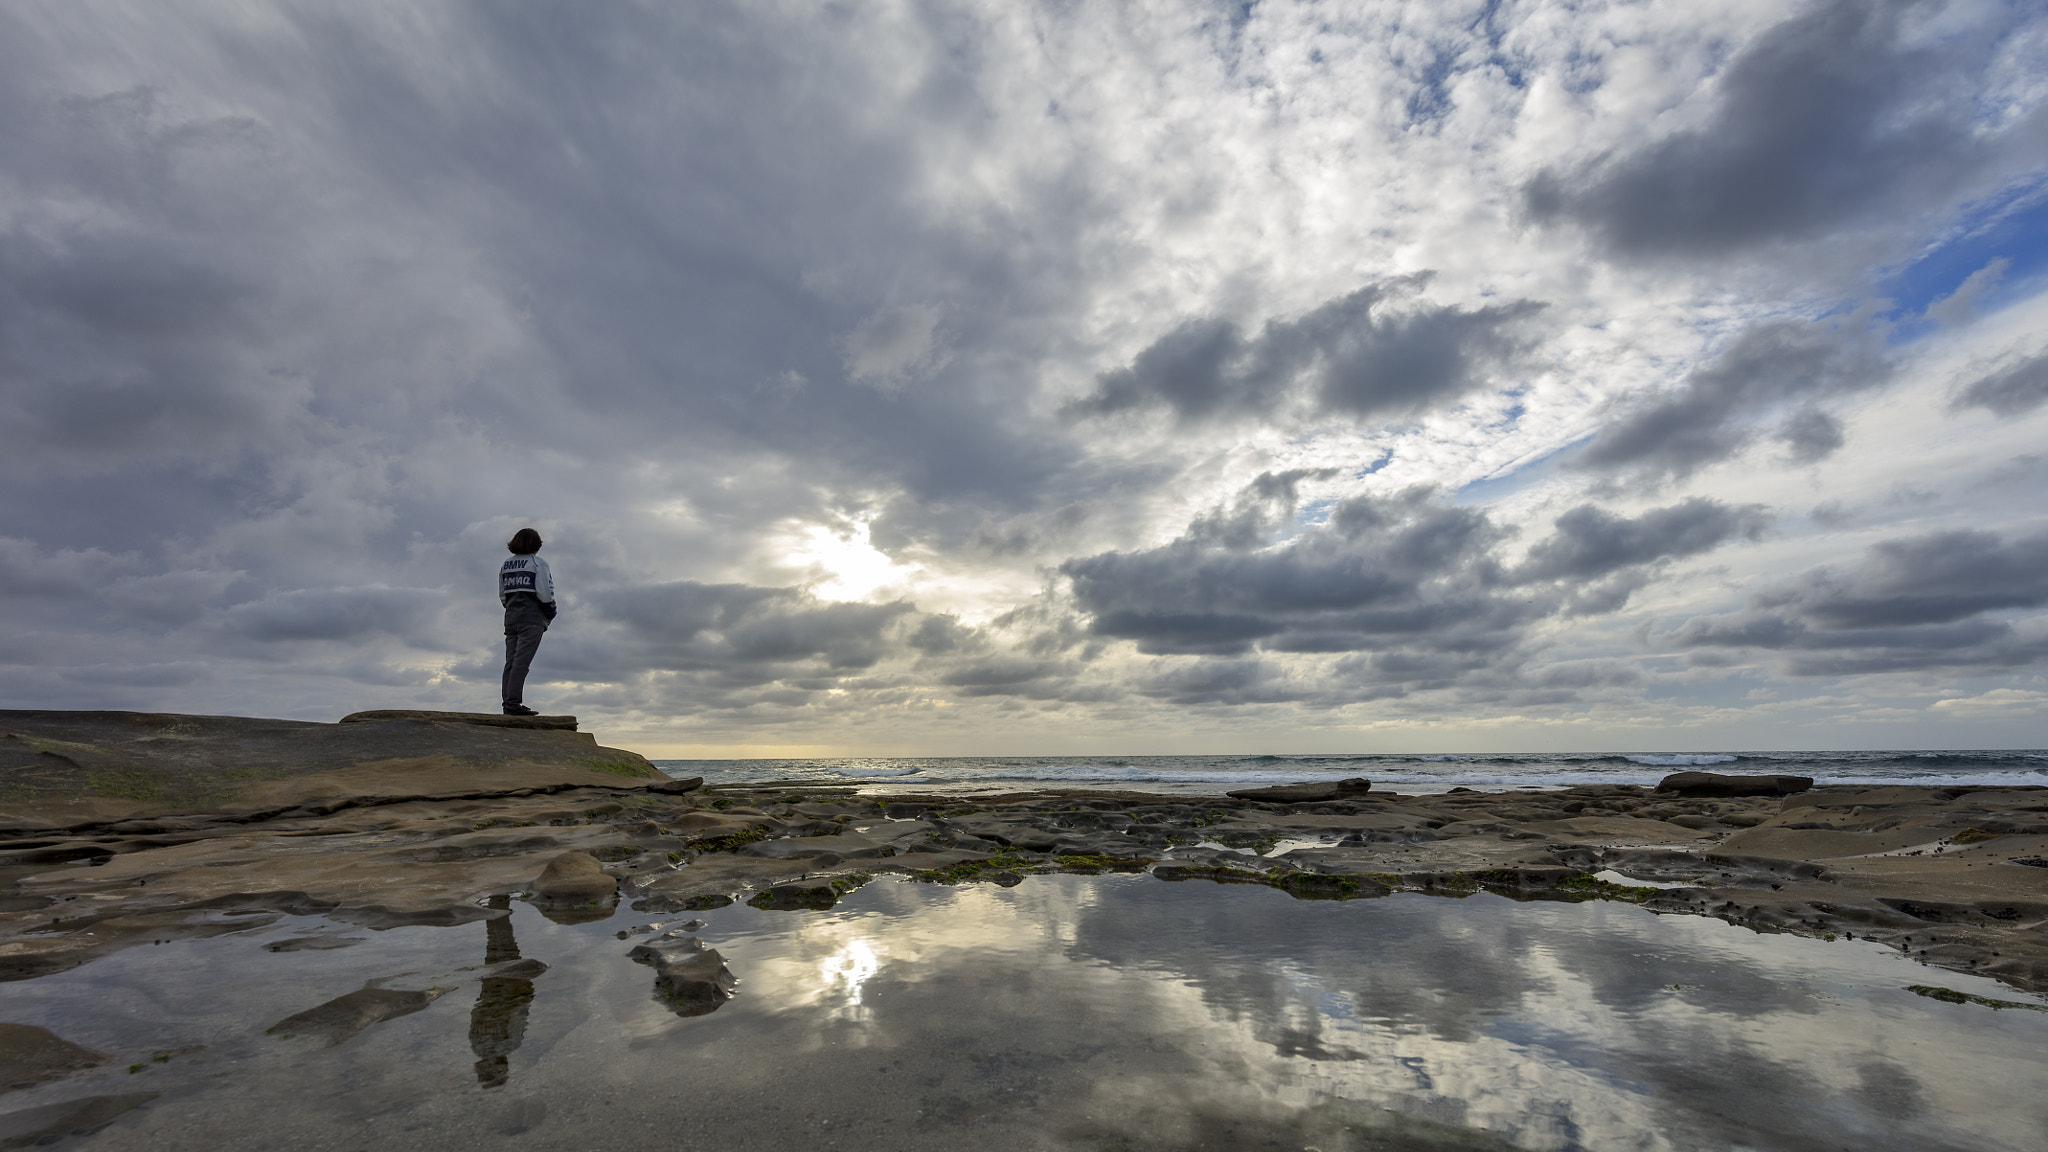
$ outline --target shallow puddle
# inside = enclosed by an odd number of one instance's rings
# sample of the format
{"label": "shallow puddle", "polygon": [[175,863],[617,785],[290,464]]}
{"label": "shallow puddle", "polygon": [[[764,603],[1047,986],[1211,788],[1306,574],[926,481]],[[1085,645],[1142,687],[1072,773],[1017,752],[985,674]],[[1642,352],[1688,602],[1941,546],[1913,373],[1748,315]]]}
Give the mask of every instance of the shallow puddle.
{"label": "shallow puddle", "polygon": [[[1921,983],[2006,1003],[2035,1000],[1989,981],[1931,970],[1870,945],[1772,935],[1615,904],[1518,903],[1490,895],[1303,903],[1272,889],[1114,875],[1033,877],[1012,888],[876,880],[826,911],[711,910],[560,925],[517,903],[509,922],[369,932],[299,917],[233,935],[126,950],[65,974],[0,986],[0,1020],[44,1026],[119,1062],[0,1099],[7,1111],[105,1093],[161,1093],[76,1146],[95,1149],[337,1148],[1320,1149],[2036,1149],[2048,1146],[2048,1012],[1939,1001],[1907,990]],[[654,997],[655,971],[626,957],[655,934],[614,935],[657,920],[670,930],[693,918],[739,982],[735,997],[685,1017]],[[361,1028],[305,1016],[289,1038],[265,1029],[368,984],[384,994],[450,988],[423,1008]],[[504,966],[519,956],[551,966],[537,976]]]}

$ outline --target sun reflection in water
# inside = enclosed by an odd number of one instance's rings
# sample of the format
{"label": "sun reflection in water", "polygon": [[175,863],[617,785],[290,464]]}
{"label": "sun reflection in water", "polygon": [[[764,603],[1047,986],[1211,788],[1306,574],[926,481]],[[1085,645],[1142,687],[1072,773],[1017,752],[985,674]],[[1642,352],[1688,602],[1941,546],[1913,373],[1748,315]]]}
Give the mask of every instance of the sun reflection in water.
{"label": "sun reflection in water", "polygon": [[844,999],[834,1010],[835,1015],[851,1018],[863,1018],[865,1011],[862,1001],[863,986],[881,969],[880,957],[866,938],[856,938],[845,943],[839,951],[820,962],[821,981],[828,991],[843,980],[845,986]]}

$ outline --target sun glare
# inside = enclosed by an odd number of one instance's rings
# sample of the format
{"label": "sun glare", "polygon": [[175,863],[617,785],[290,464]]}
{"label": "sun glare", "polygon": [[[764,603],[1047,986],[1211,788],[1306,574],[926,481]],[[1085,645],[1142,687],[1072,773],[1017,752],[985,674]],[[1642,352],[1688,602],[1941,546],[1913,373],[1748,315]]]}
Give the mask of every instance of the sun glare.
{"label": "sun glare", "polygon": [[888,586],[905,584],[923,570],[919,565],[900,565],[871,545],[868,521],[857,520],[844,530],[817,524],[803,527],[797,534],[797,541],[784,562],[806,571],[812,590],[823,599],[851,601],[863,599]]}

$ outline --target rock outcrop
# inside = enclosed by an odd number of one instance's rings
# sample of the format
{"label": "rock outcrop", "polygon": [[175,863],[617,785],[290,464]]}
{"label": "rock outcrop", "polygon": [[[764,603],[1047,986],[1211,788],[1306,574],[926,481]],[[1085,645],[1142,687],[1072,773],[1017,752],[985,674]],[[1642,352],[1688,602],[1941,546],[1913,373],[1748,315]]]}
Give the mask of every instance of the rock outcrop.
{"label": "rock outcrop", "polygon": [[[300,808],[317,815],[352,806],[584,786],[643,786],[668,779],[635,752],[597,746],[590,734],[557,728],[488,724],[424,714],[333,724],[264,719],[139,713],[0,710],[0,781],[9,800],[0,829],[32,830],[145,816],[207,813],[270,817]],[[497,720],[574,719],[483,717]]]}
{"label": "rock outcrop", "polygon": [[690,1017],[705,1015],[715,1010],[732,997],[737,982],[718,950],[712,949],[654,961],[657,970],[653,996],[679,1016]]}
{"label": "rock outcrop", "polygon": [[336,998],[281,1020],[267,1031],[272,1035],[319,1039],[329,1046],[340,1044],[374,1024],[420,1011],[430,1005],[440,994],[436,991],[405,991],[376,988],[365,988]]}
{"label": "rock outcrop", "polygon": [[1657,786],[1657,791],[1688,796],[1714,797],[1781,796],[1797,794],[1811,789],[1815,783],[1813,778],[1791,775],[1737,775],[1695,771],[1667,775]]}
{"label": "rock outcrop", "polygon": [[29,1088],[43,1081],[59,1078],[72,1072],[100,1065],[108,1059],[105,1055],[64,1040],[42,1027],[11,1023],[0,1023],[0,1092]]}
{"label": "rock outcrop", "polygon": [[386,709],[358,712],[343,716],[339,722],[343,724],[405,720],[426,720],[516,729],[556,731],[577,731],[578,719],[570,715],[515,716],[487,713],[468,713],[443,711]]}
{"label": "rock outcrop", "polygon": [[1267,802],[1298,803],[1328,801],[1366,795],[1370,792],[1371,782],[1361,778],[1352,778],[1328,783],[1303,783],[1230,791],[1225,795],[1236,799]]}
{"label": "rock outcrop", "polygon": [[[721,786],[666,779],[633,754],[595,748],[572,733],[409,718],[334,725],[130,714],[0,714],[9,754],[32,761],[19,778],[44,798],[0,806],[0,980],[35,978],[142,942],[221,935],[308,913],[360,928],[502,920],[520,895],[557,920],[602,919],[621,901],[654,915],[747,903],[800,916],[831,907],[878,872],[943,883],[1017,884],[1040,872],[1147,872],[1170,878],[1267,885],[1303,899],[1365,899],[1395,890],[1553,899],[1626,899],[1654,911],[1714,916],[1760,930],[1875,938],[1932,963],[2048,990],[2048,789],[1819,787],[1779,796],[1805,780],[1773,781],[1769,795],[1697,795],[1620,785],[1410,796],[1367,791],[1363,780],[1205,797],[1050,790],[995,796],[859,795],[857,786]],[[174,801],[55,793],[50,780],[89,781],[121,764],[155,765],[170,792],[211,772],[216,792]],[[673,947],[661,954],[680,974],[657,994],[684,1005],[714,1003],[719,973]],[[475,1043],[493,1069],[525,995],[510,972]],[[223,782],[221,772],[267,763],[271,778]],[[1608,884],[1616,873],[1669,887]]]}
{"label": "rock outcrop", "polygon": [[608,900],[616,895],[618,881],[605,872],[599,862],[586,852],[572,851],[553,857],[533,883],[533,894],[536,902],[559,904],[582,904]]}
{"label": "rock outcrop", "polygon": [[118,1117],[158,1098],[158,1093],[147,1092],[92,1096],[0,1114],[0,1149],[18,1149],[55,1143],[69,1136],[90,1135],[105,1127]]}

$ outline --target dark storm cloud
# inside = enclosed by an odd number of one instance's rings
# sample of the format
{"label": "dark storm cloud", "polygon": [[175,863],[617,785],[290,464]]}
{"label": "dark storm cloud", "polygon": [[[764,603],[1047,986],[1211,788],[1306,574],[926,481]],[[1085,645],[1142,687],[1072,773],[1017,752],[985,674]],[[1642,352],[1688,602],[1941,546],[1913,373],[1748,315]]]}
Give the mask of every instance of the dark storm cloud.
{"label": "dark storm cloud", "polygon": [[[221,218],[255,188],[210,207],[184,199],[206,189],[192,169],[257,160],[253,126],[236,119],[178,122],[162,113],[157,96],[147,89],[55,102],[30,99],[0,83],[0,158],[33,206],[0,225],[0,368],[10,385],[0,406],[0,434],[17,452],[17,463],[65,463],[64,471],[208,454],[281,429],[304,396],[294,380],[269,374],[251,350],[261,339],[263,302],[277,290],[277,271],[252,268],[250,235],[262,236],[272,223],[261,210]],[[45,204],[68,201],[82,211],[52,215]],[[225,233],[238,224],[244,234],[231,241]]]}
{"label": "dark storm cloud", "polygon": [[1872,547],[1862,564],[1845,573],[1822,567],[1755,596],[1744,613],[1691,619],[1665,638],[1682,648],[1759,648],[1786,653],[1786,669],[1796,675],[1831,675],[1947,667],[2010,667],[2048,658],[2048,638],[2024,631],[1996,613],[2048,606],[2048,531],[2011,539],[1985,531],[1957,530],[1882,542]]}
{"label": "dark storm cloud", "polygon": [[1577,507],[1555,521],[1556,534],[1533,547],[1517,574],[1523,579],[1598,578],[1623,568],[1703,553],[1737,536],[1754,540],[1771,521],[1759,506],[1733,507],[1696,496],[1673,506],[1649,511],[1635,519],[1618,516],[1590,504]]}
{"label": "dark storm cloud", "polygon": [[[253,22],[228,9],[185,11],[169,41],[150,9],[84,21],[116,63],[76,62],[72,14],[30,7],[0,15],[0,469],[13,482],[0,527],[32,564],[6,591],[71,631],[62,662],[93,663],[94,634],[198,625],[149,655],[266,660],[340,640],[379,654],[439,642],[439,611],[365,590],[392,583],[470,588],[495,560],[463,535],[508,514],[565,520],[576,596],[616,585],[621,613],[650,573],[716,573],[752,547],[764,522],[822,520],[881,503],[886,546],[926,546],[1117,481],[1118,465],[1090,465],[1074,437],[1019,410],[1024,388],[1004,325],[1039,326],[1072,310],[1070,270],[1090,212],[1057,187],[1018,189],[1012,207],[1035,221],[1028,249],[929,210],[919,150],[976,137],[987,117],[941,13],[907,12],[881,56],[846,51],[837,17],[795,28],[743,6],[575,12],[455,3],[405,37],[347,11],[287,6]],[[822,605],[790,591],[706,584],[662,601],[671,614],[607,636],[561,628],[549,651],[595,680],[648,668],[727,668],[742,680],[869,667],[896,654],[966,645],[972,631],[925,621],[905,639],[908,606]],[[948,347],[888,371],[888,392],[849,379],[845,341],[893,315],[929,314]],[[480,654],[495,646],[489,596],[462,596],[446,621]],[[636,539],[628,510],[654,504],[690,512]],[[322,660],[307,676],[379,674]],[[458,672],[488,683],[483,663]]]}
{"label": "dark storm cloud", "polygon": [[1336,504],[1326,522],[1278,543],[1207,527],[1242,520],[1246,504],[1263,508],[1271,500],[1255,482],[1235,509],[1198,520],[1182,538],[1160,548],[1076,558],[1061,566],[1094,636],[1132,641],[1141,654],[1239,657],[1214,663],[1215,678],[1181,670],[1140,690],[1172,698],[1225,701],[1314,694],[1320,686],[1281,684],[1250,652],[1371,653],[1340,665],[1351,699],[1363,685],[1390,695],[1473,682],[1504,670],[1507,684],[1534,625],[1549,617],[1613,612],[1664,564],[1758,534],[1768,521],[1760,509],[1732,507],[1699,497],[1629,518],[1587,504],[1566,513],[1518,566],[1505,564],[1498,553],[1511,534],[1481,510],[1444,505],[1426,488],[1387,498],[1352,498]]}
{"label": "dark storm cloud", "polygon": [[800,589],[681,581],[659,585],[621,588],[595,593],[591,598],[601,620],[620,627],[624,661],[611,670],[701,670],[731,665],[780,666],[803,664],[841,672],[868,668],[896,650],[900,641],[891,634],[898,622],[915,613],[913,606],[901,602],[879,605],[821,601]]}
{"label": "dark storm cloud", "polygon": [[1327,303],[1296,319],[1268,321],[1256,335],[1247,335],[1232,321],[1211,318],[1185,321],[1136,356],[1130,365],[1100,377],[1095,393],[1068,409],[1074,415],[1104,415],[1163,404],[1184,422],[1230,415],[1271,414],[1299,404],[1323,415],[1382,416],[1414,413],[1486,385],[1494,371],[1513,361],[1532,341],[1520,324],[1544,306],[1527,300],[1470,309],[1425,301],[1418,296],[1427,275],[1384,280]]}
{"label": "dark storm cloud", "polygon": [[1802,614],[1826,628],[1850,628],[1947,623],[1999,609],[2038,607],[2048,602],[2048,532],[2008,541],[1990,532],[1961,530],[1875,544],[1866,564],[1846,579],[1815,573],[1792,591],[1778,594],[1801,606]]}
{"label": "dark storm cloud", "polygon": [[[1683,475],[1737,453],[1756,436],[1756,421],[1789,404],[1804,404],[1884,382],[1893,369],[1870,333],[1809,323],[1778,321],[1751,326],[1711,363],[1692,371],[1675,390],[1624,399],[1602,425],[1580,458],[1581,466]],[[1837,421],[1809,407],[1793,415],[1778,432],[1803,464],[1825,457],[1844,442]]]}
{"label": "dark storm cloud", "polygon": [[317,640],[334,641],[360,641],[377,635],[422,640],[449,597],[440,589],[369,587],[296,590],[233,606],[219,615],[219,626],[234,637],[261,642]]}
{"label": "dark storm cloud", "polygon": [[1952,81],[1984,63],[1990,36],[1911,36],[1904,26],[1929,8],[1912,3],[1828,0],[1772,28],[1737,54],[1716,82],[1718,105],[1708,122],[1637,150],[1571,170],[1542,172],[1523,189],[1527,210],[1539,222],[1569,221],[1586,228],[1617,253],[1636,256],[1717,257],[1766,243],[1810,239],[1886,211],[1923,209],[1971,182],[2016,147],[2038,149],[2038,127],[2027,121],[1989,132],[1979,129],[1971,95]]}
{"label": "dark storm cloud", "polygon": [[1281,702],[1301,699],[1305,694],[1302,685],[1289,685],[1271,664],[1254,659],[1222,659],[1180,664],[1159,669],[1137,679],[1135,689],[1140,694],[1180,705],[1234,705]]}
{"label": "dark storm cloud", "polygon": [[2048,354],[2035,356],[1972,382],[1955,397],[1954,404],[1958,408],[1970,406],[1982,407],[2002,416],[2021,416],[2048,402]]}
{"label": "dark storm cloud", "polygon": [[[1589,505],[1522,536],[1495,514],[1419,494],[1337,502],[1320,525],[1300,520],[1301,491],[1354,484],[1357,467],[1275,469],[1156,549],[1162,511],[1263,453],[1322,464],[1355,423],[1435,412],[1527,376],[1548,295],[1593,333],[1612,297],[1464,212],[1501,197],[1492,159],[1514,113],[1488,113],[1469,21],[1445,24],[1433,65],[1395,69],[1429,131],[1370,146],[1376,25],[1298,123],[1266,118],[1240,81],[1289,53],[1253,15],[1224,72],[1162,74],[1119,36],[1172,30],[1172,7],[1044,10],[1020,22],[1010,5],[518,5],[452,0],[415,19],[351,6],[209,3],[97,6],[30,0],[0,7],[0,481],[0,690],[37,703],[332,714],[335,700],[470,708],[494,700],[498,615],[489,580],[510,530],[531,521],[547,536],[566,605],[536,670],[594,709],[644,720],[715,710],[824,714],[962,698],[1156,708],[1391,697],[1445,686],[1501,704],[1552,703],[1628,681],[1599,660],[1542,663],[1568,619],[1618,612],[1674,562],[1757,533],[1757,511],[1697,500],[1630,515]],[[1815,461],[1843,442],[1832,399],[1884,374],[1881,354],[1815,326],[1760,326],[1671,392],[1617,404],[1585,457],[1601,468],[1682,473],[1756,440]],[[1771,32],[1732,65],[1712,129],[1555,175],[1556,221],[1620,204],[1613,244],[1640,252],[1655,171],[1697,176],[1703,204],[1670,209],[1686,236],[1741,235],[1721,165],[1772,153],[1754,93],[1785,92],[1814,16]],[[1890,8],[1857,22],[1840,7],[1848,93],[1889,60],[1906,95],[1874,92],[1875,112],[1822,108],[1860,164],[1956,107],[1890,33]],[[958,618],[899,604],[831,603],[794,584],[793,533],[855,521]],[[1535,383],[1530,418],[1400,462],[1437,479],[1519,436],[1583,427],[1583,396]],[[1384,143],[1391,168],[1351,221],[1326,214],[1296,155],[1341,179]],[[1950,174],[1878,178],[1845,212],[1918,202]],[[1148,346],[1062,414],[1048,399],[1102,366],[1100,340]],[[2026,382],[1966,390],[1963,402],[2016,411],[2031,403]],[[1458,295],[1411,275],[1400,252],[1440,252]],[[1122,437],[1147,412],[1204,428],[1204,437]],[[1957,171],[2017,138],[1983,117]],[[1247,430],[1227,459],[1198,459],[1218,425]],[[1036,572],[1064,574],[1021,603],[999,602]],[[1062,47],[1110,28],[1101,59]],[[1757,315],[1774,304],[1737,298],[1715,315]],[[1788,229],[1804,217],[1781,205],[1758,227]]]}
{"label": "dark storm cloud", "polygon": [[[945,325],[967,346],[1002,340],[991,327],[1068,307],[1050,295],[1082,223],[1047,211],[1029,253],[993,250],[977,228],[954,229],[922,210],[916,148],[973,127],[972,99],[908,100],[899,119],[865,100],[923,69],[958,70],[938,35],[923,54],[912,37],[883,85],[872,60],[835,52],[829,28],[804,37],[729,10],[612,8],[596,16],[456,3],[437,30],[459,42],[475,70],[456,83],[430,42],[387,38],[343,13],[299,8],[276,13],[280,43],[229,21],[192,34],[244,67],[249,115],[196,118],[184,84],[79,91],[77,78],[53,73],[34,25],[1,36],[0,142],[8,173],[37,205],[75,204],[72,213],[15,213],[0,225],[0,356],[10,380],[0,419],[18,464],[30,453],[126,470],[160,455],[223,468],[222,452],[258,458],[360,429],[397,453],[460,423],[508,446],[614,453],[789,454],[830,486],[906,489],[894,522],[917,528],[916,495],[1025,507],[1056,472],[1083,482],[1091,470],[1070,439],[992,412],[1013,408],[1015,374],[962,355],[948,376],[889,395],[848,382],[842,337],[897,311],[888,282],[904,278],[947,306]],[[733,110],[775,106],[775,130]],[[830,195],[815,195],[814,170],[832,171]]]}

